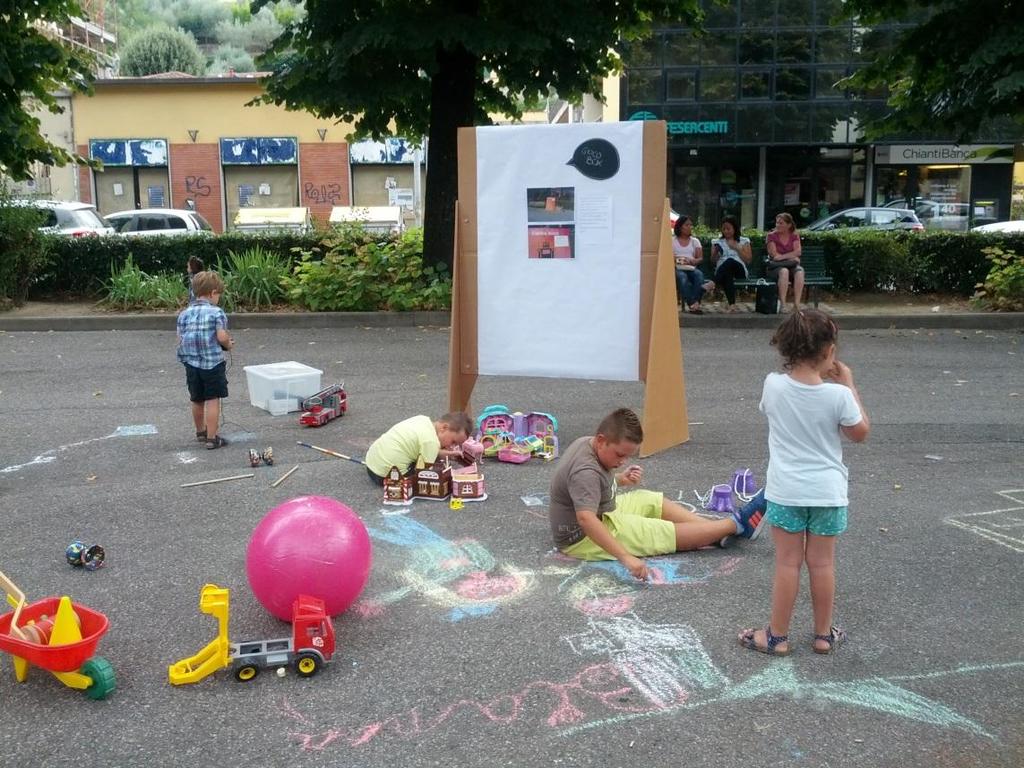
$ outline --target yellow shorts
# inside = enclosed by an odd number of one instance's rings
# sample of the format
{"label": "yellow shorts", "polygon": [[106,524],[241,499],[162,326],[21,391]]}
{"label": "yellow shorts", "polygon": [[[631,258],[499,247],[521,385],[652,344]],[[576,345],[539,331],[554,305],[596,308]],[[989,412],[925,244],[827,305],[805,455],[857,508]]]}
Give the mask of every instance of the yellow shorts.
{"label": "yellow shorts", "polygon": [[[613,537],[635,556],[646,557],[676,552],[675,524],[661,518],[662,513],[663,493],[645,490],[636,490],[617,495],[615,510],[602,516],[601,520]],[[588,536],[580,541],[561,550],[565,555],[584,560],[611,560],[615,558],[595,543]]]}

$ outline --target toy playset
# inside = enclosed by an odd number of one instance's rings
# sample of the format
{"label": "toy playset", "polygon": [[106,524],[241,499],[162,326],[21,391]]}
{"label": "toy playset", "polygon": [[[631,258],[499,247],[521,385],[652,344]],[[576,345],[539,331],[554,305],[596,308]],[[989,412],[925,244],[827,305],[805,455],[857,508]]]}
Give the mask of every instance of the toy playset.
{"label": "toy playset", "polygon": [[489,405],[478,416],[476,440],[483,446],[483,456],[511,463],[524,463],[534,456],[548,460],[558,457],[557,419],[553,415],[542,412],[510,412],[506,405]]}
{"label": "toy playset", "polygon": [[0,650],[13,655],[16,681],[25,682],[30,665],[49,671],[65,686],[83,691],[89,699],[102,700],[116,689],[116,680],[112,666],[106,659],[93,655],[100,638],[109,628],[108,618],[103,614],[73,601],[67,596],[49,597],[27,605],[24,593],[1,572],[0,586],[5,592],[7,602],[14,610],[0,616]]}
{"label": "toy playset", "polygon": [[200,610],[215,617],[218,622],[218,636],[197,654],[170,665],[168,669],[169,682],[173,685],[196,683],[228,665],[233,668],[235,678],[240,681],[254,680],[261,668],[278,667],[278,675],[290,664],[301,677],[312,677],[332,658],[335,648],[334,628],[323,601],[306,595],[300,595],[293,603],[291,617],[292,635],[284,638],[231,643],[228,638],[229,606],[229,590],[208,583],[201,589]]}
{"label": "toy playset", "polygon": [[347,396],[342,383],[328,386],[315,394],[301,400],[301,407],[302,413],[299,420],[300,425],[319,427],[336,418],[343,416],[347,411]]}
{"label": "toy playset", "polygon": [[446,459],[442,459],[429,466],[416,467],[404,476],[398,467],[392,467],[384,478],[383,489],[383,503],[391,505],[409,505],[417,498],[440,501],[457,499],[463,502],[481,501],[487,498],[483,473],[479,471],[475,462],[463,467],[452,468],[451,463]]}

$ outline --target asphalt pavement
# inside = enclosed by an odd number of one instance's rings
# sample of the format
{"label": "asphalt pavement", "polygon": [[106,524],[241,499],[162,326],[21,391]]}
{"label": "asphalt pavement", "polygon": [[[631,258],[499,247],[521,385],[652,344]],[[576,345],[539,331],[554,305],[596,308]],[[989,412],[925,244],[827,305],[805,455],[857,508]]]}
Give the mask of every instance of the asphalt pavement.
{"label": "asphalt pavement", "polygon": [[[734,547],[656,558],[654,581],[641,585],[616,566],[577,563],[553,553],[544,503],[554,463],[485,464],[488,500],[456,510],[435,501],[385,509],[361,467],[296,445],[299,439],[355,456],[393,422],[417,413],[439,415],[446,407],[448,330],[436,325],[258,328],[236,318],[223,431],[232,445],[210,452],[195,442],[173,330],[0,331],[0,568],[32,598],[64,594],[109,616],[110,628],[97,649],[115,668],[118,689],[105,701],[92,701],[36,668],[18,685],[6,653],[0,653],[0,749],[3,765],[206,766],[749,766],[1019,766],[1024,763],[1024,596],[1019,588],[1024,556],[1024,336],[1019,328],[841,328],[840,356],[851,366],[874,426],[868,442],[844,447],[850,471],[850,528],[838,541],[836,617],[850,640],[831,656],[814,655],[806,580],[792,624],[794,655],[776,660],[740,648],[736,632],[768,620],[773,547],[769,536]],[[197,652],[217,635],[216,621],[198,610],[200,588],[210,582],[231,589],[229,636],[232,642],[286,636],[290,629],[257,604],[246,579],[246,545],[256,524],[274,505],[304,494],[328,495],[353,508],[371,532],[374,565],[359,602],[335,620],[339,648],[331,664],[312,679],[266,674],[241,684],[226,669],[193,686],[171,687],[167,665]],[[767,327],[704,327],[683,323],[690,442],[642,460],[646,485],[687,501],[746,466],[763,482],[768,432],[757,406],[763,376],[778,365]],[[474,408],[494,403],[555,414],[563,445],[586,433],[614,406],[642,407],[641,383],[483,377],[476,386]],[[344,417],[315,430],[249,405],[244,365],[296,360],[324,371],[323,384],[344,381],[351,407]],[[105,547],[107,566],[91,573],[65,563],[64,548],[76,538]],[[275,466],[248,467],[247,450],[274,447]],[[188,488],[181,484],[249,473],[252,478]],[[299,468],[275,489],[270,485],[296,464]]]}

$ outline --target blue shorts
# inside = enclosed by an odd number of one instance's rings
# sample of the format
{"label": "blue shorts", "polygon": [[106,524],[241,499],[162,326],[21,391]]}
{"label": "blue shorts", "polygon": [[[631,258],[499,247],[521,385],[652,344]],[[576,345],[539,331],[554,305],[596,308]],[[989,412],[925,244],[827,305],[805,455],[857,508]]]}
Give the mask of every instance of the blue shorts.
{"label": "blue shorts", "polygon": [[769,524],[791,533],[801,533],[806,531],[818,536],[835,536],[845,531],[847,524],[847,506],[831,507],[786,506],[767,501],[766,520]]}

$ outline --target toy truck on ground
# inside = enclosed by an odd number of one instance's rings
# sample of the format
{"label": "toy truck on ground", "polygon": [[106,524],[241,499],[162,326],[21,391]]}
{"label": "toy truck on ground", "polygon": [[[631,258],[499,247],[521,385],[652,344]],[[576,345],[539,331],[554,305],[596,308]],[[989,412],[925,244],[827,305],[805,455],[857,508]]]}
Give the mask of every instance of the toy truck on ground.
{"label": "toy truck on ground", "polygon": [[334,419],[343,416],[347,410],[347,395],[341,383],[332,385],[302,400],[301,405],[302,413],[299,420],[300,425],[309,426],[321,426]]}
{"label": "toy truck on ground", "polygon": [[228,639],[229,590],[208,583],[201,589],[200,610],[217,618],[219,627],[218,637],[197,654],[169,666],[169,682],[173,685],[195,683],[224,667],[231,666],[238,681],[254,680],[261,668],[292,666],[301,677],[312,677],[332,658],[335,648],[334,630],[323,601],[317,598],[301,595],[293,602],[292,637],[231,643]]}

